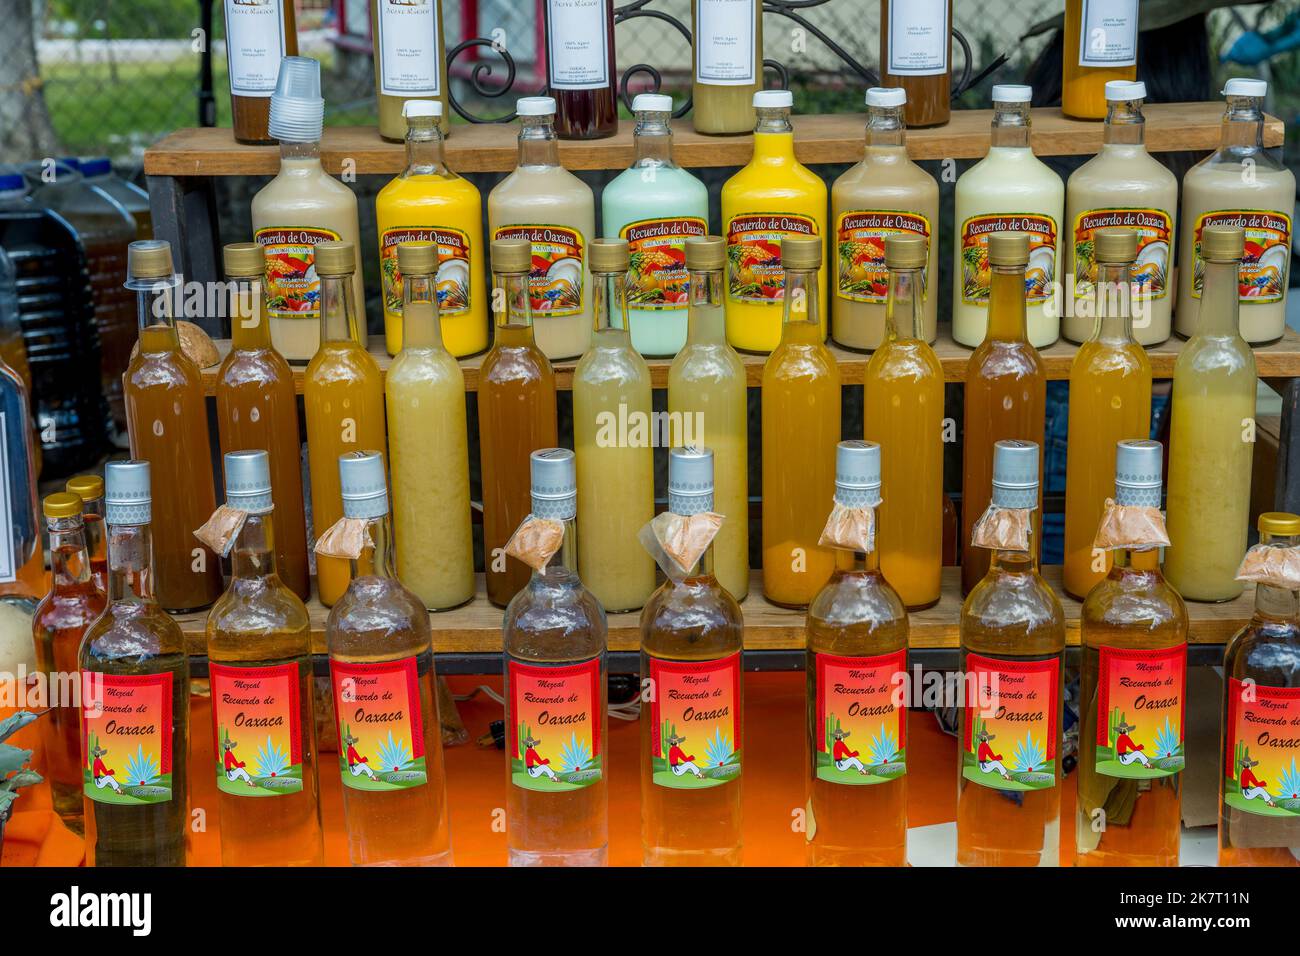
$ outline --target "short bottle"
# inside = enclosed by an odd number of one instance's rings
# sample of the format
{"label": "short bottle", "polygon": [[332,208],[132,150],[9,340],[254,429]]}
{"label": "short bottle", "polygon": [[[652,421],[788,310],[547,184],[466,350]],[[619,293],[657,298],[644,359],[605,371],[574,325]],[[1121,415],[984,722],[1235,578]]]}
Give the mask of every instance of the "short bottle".
{"label": "short bottle", "polygon": [[1099,120],[1107,116],[1104,88],[1109,81],[1132,81],[1136,75],[1139,22],[1139,0],[1067,0],[1063,34],[1063,67],[1061,101],[1063,114],[1076,119]]}
{"label": "short bottle", "polygon": [[906,91],[908,124],[915,127],[927,127],[943,125],[949,122],[952,80],[951,60],[953,0],[881,0],[880,61],[881,85],[899,87]]}
{"label": "short bottle", "polygon": [[104,523],[104,478],[95,474],[73,476],[65,484],[65,491],[76,495],[81,499],[83,526],[94,583],[101,592],[107,594],[107,554],[106,531]]}
{"label": "short bottle", "polygon": [[762,7],[756,0],[734,4],[728,0],[693,0],[691,30],[693,49],[692,120],[694,131],[706,134],[738,134],[750,132],[754,128],[755,115],[752,97],[762,88],[763,72]]}
{"label": "short bottle", "polygon": [[406,134],[405,105],[412,102],[435,103],[439,107],[438,120],[443,136],[451,132],[446,117],[448,106],[448,76],[442,0],[414,4],[408,0],[377,0],[372,6],[371,15],[379,134],[385,139],[401,141]]}
{"label": "short bottle", "polygon": [[595,139],[613,135],[618,129],[618,81],[615,58],[615,13],[613,0],[546,0],[544,8],[544,34],[546,45],[547,92],[557,103],[556,127],[561,137],[567,139]]}
{"label": "short bottle", "polygon": [[280,63],[285,56],[295,56],[298,52],[295,4],[289,0],[268,0],[262,3],[248,3],[237,0],[224,0],[225,20],[225,41],[230,92],[233,134],[237,142],[251,144],[268,144],[276,141],[268,128],[270,99],[275,89]]}

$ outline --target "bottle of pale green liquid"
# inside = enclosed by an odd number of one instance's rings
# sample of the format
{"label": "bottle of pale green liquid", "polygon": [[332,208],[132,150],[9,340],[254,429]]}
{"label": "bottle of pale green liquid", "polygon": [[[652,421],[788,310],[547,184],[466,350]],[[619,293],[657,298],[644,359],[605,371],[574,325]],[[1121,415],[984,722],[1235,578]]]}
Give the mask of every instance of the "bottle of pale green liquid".
{"label": "bottle of pale green liquid", "polygon": [[627,305],[633,347],[645,356],[673,357],[686,341],[689,278],[685,262],[685,240],[708,234],[708,193],[703,183],[689,172],[675,165],[671,157],[671,130],[668,122],[673,108],[671,97],[659,94],[640,94],[633,99],[635,158],[632,166],[614,179],[603,191],[602,218],[604,235],[628,240],[630,252]]}

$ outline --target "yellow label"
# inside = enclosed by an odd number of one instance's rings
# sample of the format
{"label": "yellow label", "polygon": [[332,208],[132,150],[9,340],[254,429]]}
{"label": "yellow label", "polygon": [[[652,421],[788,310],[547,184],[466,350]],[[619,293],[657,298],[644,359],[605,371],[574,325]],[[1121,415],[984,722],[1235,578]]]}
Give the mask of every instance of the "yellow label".
{"label": "yellow label", "polygon": [[755,213],[734,216],[728,223],[726,236],[728,257],[728,296],[732,301],[762,304],[779,304],[783,301],[784,275],[780,252],[781,240],[787,236],[817,236],[816,222],[808,217],[791,213]]}
{"label": "yellow label", "polygon": [[265,288],[268,316],[272,318],[296,318],[318,320],[320,312],[320,283],[314,268],[314,245],[324,242],[340,240],[339,234],[327,229],[312,227],[273,227],[259,229],[254,232],[254,241],[264,247],[266,261]]}
{"label": "yellow label", "polygon": [[1094,235],[1097,229],[1122,228],[1135,231],[1138,236],[1138,252],[1132,271],[1132,301],[1151,301],[1165,298],[1168,293],[1168,277],[1173,228],[1170,216],[1162,210],[1151,208],[1117,208],[1088,209],[1076,218],[1073,231],[1075,276],[1074,296],[1077,300],[1093,297],[1097,273],[1094,257]]}
{"label": "yellow label", "polygon": [[470,309],[470,282],[471,270],[469,238],[463,231],[448,227],[396,227],[384,231],[380,238],[380,262],[384,303],[387,310],[398,315],[402,314],[403,292],[402,278],[397,261],[397,247],[399,243],[416,241],[436,242],[438,249],[438,269],[435,281],[439,304],[439,314],[445,317],[463,314]]}
{"label": "yellow label", "polygon": [[1193,297],[1199,299],[1202,293],[1204,266],[1200,253],[1202,232],[1205,226],[1224,225],[1240,227],[1244,232],[1244,250],[1239,273],[1238,293],[1240,305],[1266,304],[1281,301],[1285,293],[1291,245],[1292,219],[1283,212],[1260,210],[1221,210],[1202,214],[1194,225],[1194,275],[1192,289]]}
{"label": "yellow label", "polygon": [[671,311],[686,310],[688,303],[689,277],[685,263],[685,245],[687,239],[707,235],[707,223],[702,218],[684,216],[669,218],[642,220],[630,223],[620,230],[619,236],[629,242],[628,306],[632,308],[656,311]]}
{"label": "yellow label", "polygon": [[888,272],[885,262],[885,238],[890,235],[922,235],[927,241],[927,255],[932,226],[927,218],[919,214],[888,210],[856,210],[842,213],[836,221],[836,295],[846,300],[884,305],[888,295]]}
{"label": "yellow label", "polygon": [[1029,262],[1026,272],[1026,303],[1031,304],[1044,302],[1052,296],[1056,265],[1057,224],[1051,217],[1029,213],[1008,213],[972,216],[963,222],[960,232],[961,242],[962,295],[964,303],[987,307],[991,282],[987,253],[988,237],[997,232],[1023,232],[1029,235]]}
{"label": "yellow label", "polygon": [[583,310],[585,262],[585,244],[581,233],[569,227],[553,225],[518,224],[496,228],[492,240],[524,238],[532,243],[532,266],[529,279],[530,305],[534,318],[575,315]]}

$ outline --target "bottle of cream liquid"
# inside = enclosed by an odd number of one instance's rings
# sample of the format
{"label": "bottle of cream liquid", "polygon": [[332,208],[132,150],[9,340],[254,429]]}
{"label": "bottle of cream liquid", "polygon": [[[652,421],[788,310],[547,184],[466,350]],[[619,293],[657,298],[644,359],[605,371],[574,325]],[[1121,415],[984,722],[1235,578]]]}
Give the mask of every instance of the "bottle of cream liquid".
{"label": "bottle of cream liquid", "polygon": [[751,97],[762,88],[762,0],[692,0],[692,29],[694,61],[692,93],[692,122],[696,132],[708,134],[737,134],[749,132],[754,128],[755,115]]}
{"label": "bottle of cream liquid", "polygon": [[443,32],[442,0],[372,0],[372,29],[379,133],[385,139],[399,141],[405,139],[407,128],[403,111],[404,104],[411,100],[438,100],[442,106],[438,124],[443,136],[449,136],[447,70]]}

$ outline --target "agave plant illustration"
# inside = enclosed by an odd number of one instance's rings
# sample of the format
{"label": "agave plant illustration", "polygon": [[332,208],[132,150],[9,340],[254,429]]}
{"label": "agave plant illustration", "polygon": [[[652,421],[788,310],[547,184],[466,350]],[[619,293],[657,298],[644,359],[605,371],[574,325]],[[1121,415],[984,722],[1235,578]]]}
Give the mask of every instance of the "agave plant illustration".
{"label": "agave plant illustration", "polygon": [[1172,725],[1170,720],[1167,716],[1164,725],[1158,730],[1155,741],[1156,753],[1158,757],[1170,757],[1182,755],[1182,745],[1177,733]]}
{"label": "agave plant illustration", "polygon": [[896,737],[883,723],[876,733],[868,743],[868,755],[870,764],[888,764],[898,753],[898,749]]}
{"label": "agave plant illustration", "polygon": [[585,740],[579,740],[574,733],[571,733],[570,741],[564,744],[561,750],[559,759],[561,772],[570,773],[582,770],[593,760],[592,752]]}
{"label": "agave plant illustration", "polygon": [[720,767],[730,762],[734,755],[730,740],[722,735],[720,729],[715,729],[713,737],[707,739],[704,748],[707,759],[707,765]]}
{"label": "agave plant illustration", "polygon": [[1289,768],[1283,770],[1276,788],[1276,797],[1283,799],[1300,799],[1300,771],[1297,767],[1296,759],[1293,757]]}
{"label": "agave plant illustration", "polygon": [[1032,772],[1046,761],[1045,747],[1033,739],[1032,734],[1027,732],[1026,736],[1023,740],[1016,743],[1012,757],[1012,769],[1018,772]]}
{"label": "agave plant illustration", "polygon": [[382,769],[389,771],[400,771],[414,759],[404,740],[397,740],[390,729],[387,739],[379,744],[378,750]]}
{"label": "agave plant illustration", "polygon": [[258,766],[260,776],[267,777],[277,777],[289,768],[289,759],[287,754],[273,742],[272,738],[268,735],[265,742],[259,748],[255,758]]}
{"label": "agave plant illustration", "polygon": [[160,767],[153,755],[144,753],[142,745],[139,745],[135,754],[127,758],[126,771],[128,783],[133,781],[137,786],[145,786],[157,779],[160,774]]}

